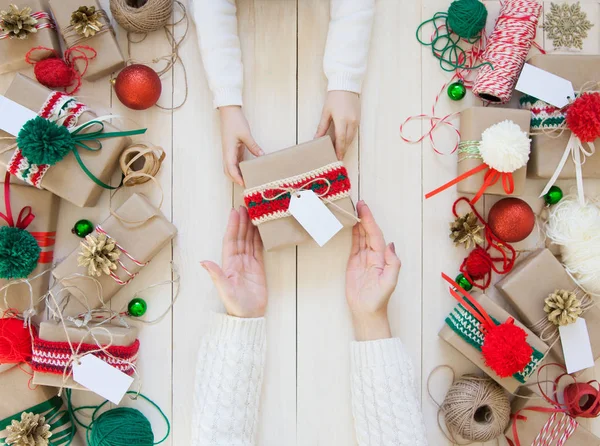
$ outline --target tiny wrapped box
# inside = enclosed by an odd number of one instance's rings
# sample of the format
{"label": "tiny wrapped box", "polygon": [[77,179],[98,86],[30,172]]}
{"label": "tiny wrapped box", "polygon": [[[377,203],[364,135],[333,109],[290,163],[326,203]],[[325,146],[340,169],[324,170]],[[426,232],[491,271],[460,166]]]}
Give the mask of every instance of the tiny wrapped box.
{"label": "tiny wrapped box", "polygon": [[[540,323],[547,320],[547,315],[544,311],[544,300],[552,293],[558,290],[578,291],[577,285],[561,264],[548,249],[542,249],[533,253],[526,259],[517,265],[510,273],[497,283],[496,287],[508,301],[516,311],[521,321],[539,336],[544,324]],[[591,343],[594,359],[600,358],[600,308],[592,305],[581,315],[586,321]],[[564,363],[564,357],[560,340],[550,350],[556,359]],[[546,335],[554,334],[553,340],[557,335],[557,331],[553,330]],[[580,297],[585,293],[581,292]]]}
{"label": "tiny wrapped box", "polygon": [[347,171],[337,157],[330,137],[326,136],[306,143],[240,163],[240,167],[247,188],[244,192],[244,199],[251,221],[258,227],[265,249],[269,251],[286,246],[303,244],[312,238],[288,211],[290,200],[291,190],[312,190],[324,200],[327,206],[343,226],[352,226],[356,223],[354,206],[350,197],[351,187]]}
{"label": "tiny wrapped box", "polygon": [[[101,150],[87,150],[75,148],[54,165],[49,166],[30,163],[20,154],[20,150],[14,148],[14,141],[0,143],[0,163],[20,179],[38,187],[47,190],[80,207],[95,206],[105,188],[97,182],[108,183],[118,163],[118,159],[123,149],[129,145],[131,141],[127,136],[117,136],[99,140],[102,146]],[[18,74],[5,92],[5,97],[33,111],[38,112],[43,118],[54,118],[59,114],[64,117],[66,112],[69,116],[63,123],[67,126],[73,126],[94,120],[96,116],[88,111],[84,104],[79,103],[63,93],[52,91],[25,76]],[[103,122],[104,133],[120,132],[110,124]],[[7,133],[0,131],[0,137],[9,137]],[[75,156],[76,150],[81,162]],[[89,170],[87,174],[82,166]]]}
{"label": "tiny wrapped box", "polygon": [[81,356],[89,352],[121,371],[131,376],[136,372],[134,368],[140,345],[137,339],[137,329],[105,324],[97,326],[79,327],[70,322],[63,323],[49,321],[40,323],[39,333],[34,339],[32,363],[33,374],[33,384],[63,388],[71,388],[81,390],[88,390],[71,379],[73,355]]}
{"label": "tiny wrapped box", "polygon": [[[114,30],[105,11],[100,6],[96,0],[50,0],[50,7],[55,18],[60,32],[63,37],[68,48],[80,45],[92,47],[97,53],[96,57],[90,61],[83,78],[90,81],[95,81],[125,67],[125,61],[115,37]],[[99,21],[102,25],[95,35],[86,38],[78,33],[71,24],[71,15],[81,7],[94,7],[99,14]],[[76,63],[79,71],[83,72],[86,62],[79,59]]]}
{"label": "tiny wrapped box", "polygon": [[64,316],[74,316],[102,306],[110,300],[114,295],[134,278],[144,265],[150,261],[176,234],[177,230],[158,209],[153,206],[146,198],[138,194],[134,194],[115,211],[115,215],[109,217],[90,235],[97,236],[102,232],[115,241],[120,247],[121,255],[119,261],[123,263],[110,275],[102,274],[95,278],[102,287],[102,295],[100,296],[95,282],[87,277],[89,268],[79,265],[78,259],[81,251],[81,245],[53,270],[53,276],[63,287],[68,288],[69,292],[61,303]]}
{"label": "tiny wrapped box", "polygon": [[29,50],[36,47],[42,47],[50,49],[50,51],[40,51],[35,55],[42,58],[49,57],[52,53],[51,49],[60,52],[59,42],[54,22],[48,13],[45,2],[41,0],[0,0],[0,11],[10,12],[10,6],[15,5],[21,11],[25,8],[30,8],[33,19],[37,21],[35,25],[36,31],[27,35],[27,38],[22,39],[16,38],[11,38],[7,33],[0,30],[0,53],[2,56],[0,59],[0,74],[27,68],[30,65],[26,62],[25,57]]}
{"label": "tiny wrapped box", "polygon": [[[523,96],[520,101],[522,107],[530,110],[531,115],[532,143],[531,159],[528,165],[528,177],[533,178],[539,178],[548,179],[552,177],[560,163],[572,133],[568,130],[562,131],[553,127],[564,124],[564,112],[528,96]],[[582,87],[591,85],[593,90],[598,91],[598,87],[595,83],[600,82],[600,55],[556,55],[548,54],[533,56],[527,63],[571,81],[576,94]],[[600,157],[597,153],[585,158],[581,165],[582,178],[600,178]],[[558,176],[559,179],[571,179],[576,178],[576,170],[572,155],[568,157]],[[596,146],[600,142],[597,138],[595,142]]]}
{"label": "tiny wrapped box", "polygon": [[[4,207],[10,205],[13,222],[16,226],[23,226],[27,218],[17,219],[17,215],[26,216],[28,206],[33,217],[24,229],[33,235],[41,250],[35,269],[28,276],[30,287],[25,282],[16,282],[5,289],[0,295],[0,310],[14,309],[21,313],[33,307],[39,313],[43,307],[44,300],[42,298],[48,290],[51,274],[49,270],[52,268],[53,254],[60,201],[58,197],[47,191],[12,183],[0,183],[0,187],[5,191]],[[9,279],[0,279],[0,289],[8,285]],[[10,225],[5,219],[0,219],[0,226]],[[2,213],[9,218],[8,210],[0,208]],[[7,196],[10,201],[6,202]]]}
{"label": "tiny wrapped box", "polygon": [[[515,325],[522,328],[527,333],[527,343],[534,349],[530,363],[522,372],[510,377],[502,378],[486,365],[481,352],[474,345],[482,341],[479,325],[459,304],[446,319],[446,323],[439,333],[440,337],[460,352],[468,359],[502,386],[509,392],[513,393],[531,377],[536,371],[548,350],[548,346],[522,324],[518,321],[514,320]],[[491,317],[500,322],[504,322],[513,317],[485,295],[481,294],[476,300]],[[461,335],[450,326],[462,327]]]}

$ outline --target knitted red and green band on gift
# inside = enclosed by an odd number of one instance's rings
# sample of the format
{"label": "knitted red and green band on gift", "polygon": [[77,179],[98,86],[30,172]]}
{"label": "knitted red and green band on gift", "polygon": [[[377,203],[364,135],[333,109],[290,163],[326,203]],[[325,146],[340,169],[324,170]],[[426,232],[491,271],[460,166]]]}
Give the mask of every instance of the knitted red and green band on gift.
{"label": "knitted red and green band on gift", "polygon": [[[72,366],[73,350],[71,346],[68,342],[54,342],[43,340],[35,336],[34,341],[31,366],[35,372],[47,373],[61,375],[65,373],[70,374]],[[76,346],[77,356],[82,356],[89,352],[95,356],[128,375],[133,375],[134,371],[134,365],[137,359],[140,343],[138,339],[134,343],[129,346],[115,346],[103,347],[102,351],[97,344],[82,344]]]}
{"label": "knitted red and green band on gift", "polygon": [[267,183],[244,191],[244,199],[251,221],[255,226],[265,222],[290,216],[289,208],[292,192],[304,190],[311,190],[325,202],[332,202],[349,196],[351,188],[348,172],[341,162],[335,162],[314,170],[295,176]]}
{"label": "knitted red and green band on gift", "polygon": [[80,167],[93,182],[106,189],[114,189],[118,188],[106,184],[94,175],[84,163],[79,153],[79,149],[95,152],[102,149],[101,139],[137,135],[145,133],[147,129],[111,132],[104,132],[105,123],[111,116],[96,118],[82,124],[78,124],[78,118],[87,110],[86,106],[62,92],[52,92],[42,107],[37,117],[26,122],[17,135],[16,148],[8,166],[8,171],[20,179],[37,188],[42,188],[41,184],[44,176],[49,169],[72,152]]}
{"label": "knitted red and green band on gift", "polygon": [[[76,432],[76,427],[71,413],[67,410],[62,409],[63,405],[62,397],[55,396],[54,397],[42,403],[27,409],[3,420],[0,420],[0,432],[6,430],[15,421],[20,422],[22,414],[28,413],[43,416],[46,422],[50,427],[51,436],[48,445],[51,446],[70,446]],[[6,438],[0,438],[0,445],[6,444]]]}
{"label": "knitted red and green band on gift", "polygon": [[520,98],[520,104],[522,109],[530,110],[532,114],[531,119],[531,129],[553,129],[558,128],[564,125],[566,117],[566,110],[555,107],[547,103],[532,96],[525,95]]}

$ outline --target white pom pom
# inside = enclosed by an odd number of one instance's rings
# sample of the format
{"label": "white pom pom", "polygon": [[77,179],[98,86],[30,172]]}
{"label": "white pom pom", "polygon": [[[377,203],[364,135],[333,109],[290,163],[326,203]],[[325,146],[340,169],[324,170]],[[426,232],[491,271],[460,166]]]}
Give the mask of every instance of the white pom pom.
{"label": "white pom pom", "polygon": [[561,246],[562,261],[566,269],[583,289],[595,295],[600,295],[600,209],[596,203],[588,203],[581,205],[576,197],[568,196],[552,207],[546,227],[547,236],[555,243]]}
{"label": "white pom pom", "polygon": [[479,148],[480,153],[485,164],[500,172],[513,172],[527,164],[530,152],[530,140],[526,132],[522,131],[518,125],[508,119],[489,127],[483,132]]}

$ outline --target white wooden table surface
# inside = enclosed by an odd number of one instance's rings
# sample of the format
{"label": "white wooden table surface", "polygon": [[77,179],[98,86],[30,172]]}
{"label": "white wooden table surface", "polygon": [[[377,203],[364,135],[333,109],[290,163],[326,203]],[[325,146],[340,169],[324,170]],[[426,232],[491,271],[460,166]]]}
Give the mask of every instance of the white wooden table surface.
{"label": "white wooden table surface", "polygon": [[[436,407],[427,394],[427,377],[439,364],[450,364],[458,374],[477,371],[470,362],[436,336],[454,302],[439,277],[442,270],[453,276],[465,254],[449,242],[447,229],[456,192],[452,189],[424,202],[423,194],[456,176],[456,156],[437,156],[427,144],[408,145],[399,138],[399,124],[410,114],[429,113],[433,99],[447,78],[427,49],[417,43],[413,33],[421,21],[448,7],[448,0],[378,0],[367,77],[363,90],[361,132],[345,158],[353,184],[353,198],[367,200],[389,241],[394,241],[404,266],[389,311],[394,335],[403,339],[414,363],[431,446],[450,444],[437,429]],[[136,291],[171,277],[169,262],[173,258],[181,275],[181,291],[171,316],[156,325],[141,327],[139,369],[143,379],[143,392],[159,404],[172,421],[172,433],[165,445],[183,446],[190,444],[192,393],[197,349],[209,312],[222,309],[208,275],[198,266],[201,259],[220,260],[222,238],[229,207],[240,204],[239,192],[222,174],[219,127],[192,27],[180,53],[187,66],[190,98],[184,107],[174,112],[153,109],[137,113],[120,105],[107,79],[85,84],[79,95],[95,110],[122,115],[149,129],[144,139],[164,148],[168,156],[158,177],[164,193],[163,211],[180,230],[177,239],[144,268],[139,277],[110,302],[114,309],[123,306]],[[355,445],[350,404],[349,375],[349,344],[353,334],[344,295],[344,273],[351,240],[347,229],[320,250],[314,243],[266,255],[269,292],[268,321],[268,350],[262,402],[259,445],[272,446]],[[329,0],[238,0],[238,15],[245,70],[245,110],[257,142],[269,153],[313,138],[327,89],[321,65],[329,20]],[[62,201],[57,246],[57,259],[67,256],[80,241],[69,232],[76,219],[87,218],[97,223],[109,216],[109,203],[116,207],[132,192],[130,188],[111,197],[107,191],[96,208],[81,209]],[[144,61],[169,52],[163,33],[153,33],[145,42],[133,46],[132,58]],[[163,79],[162,105],[180,102],[185,89],[179,66]],[[148,318],[159,315],[173,298],[173,288],[167,286],[144,294],[149,305]],[[453,104],[444,95],[437,110],[439,116],[475,103],[471,97]],[[528,180],[525,199],[538,210],[542,201],[536,198],[544,182]],[[133,405],[151,417],[157,439],[165,432],[160,418],[139,401]],[[432,381],[432,392],[441,401],[449,383],[442,374]],[[586,42],[586,50],[597,53],[600,33],[596,24]],[[590,20],[598,24],[598,1],[584,1]],[[77,404],[102,401],[88,393],[78,392],[75,399]],[[136,188],[159,202],[160,193],[150,184]],[[451,134],[443,130],[437,135],[441,146],[451,147]],[[0,76],[0,92],[7,88],[15,73]],[[481,200],[481,209],[487,210],[498,198],[488,196]],[[586,181],[589,193],[600,191],[599,182]],[[124,52],[127,40],[122,29],[116,28]],[[540,28],[537,41],[551,49]],[[532,246],[532,239],[517,245],[521,248]],[[410,128],[415,135],[421,130],[421,123]],[[498,2],[488,3],[497,14]],[[600,435],[600,423],[596,423],[595,432]],[[108,11],[108,0],[100,1]]]}

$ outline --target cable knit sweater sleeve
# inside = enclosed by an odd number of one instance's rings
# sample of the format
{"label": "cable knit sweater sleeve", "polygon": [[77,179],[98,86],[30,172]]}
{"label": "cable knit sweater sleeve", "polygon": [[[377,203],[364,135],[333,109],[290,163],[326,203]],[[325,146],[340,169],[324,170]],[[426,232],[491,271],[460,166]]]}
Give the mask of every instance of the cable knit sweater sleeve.
{"label": "cable knit sweater sleeve", "polygon": [[363,342],[353,342],[351,346],[352,378],[351,376],[352,402],[357,440],[360,446],[427,446],[426,434],[414,379],[414,373],[412,363],[399,338],[392,338],[375,341]]}
{"label": "cable knit sweater sleeve", "polygon": [[211,325],[210,333],[202,339],[198,357],[194,398],[194,411],[192,423],[192,446],[255,446],[260,397],[261,391],[266,348],[266,331],[264,318],[242,319],[224,315],[215,315]]}

